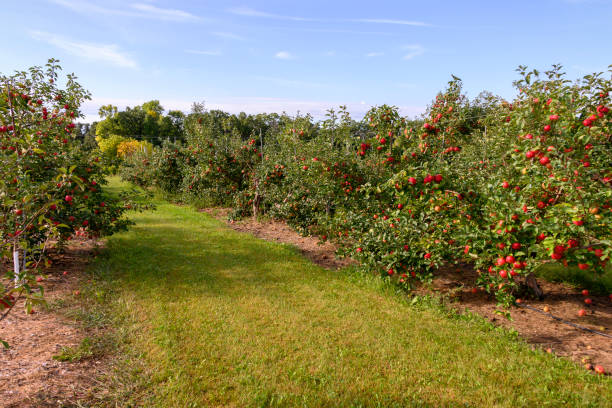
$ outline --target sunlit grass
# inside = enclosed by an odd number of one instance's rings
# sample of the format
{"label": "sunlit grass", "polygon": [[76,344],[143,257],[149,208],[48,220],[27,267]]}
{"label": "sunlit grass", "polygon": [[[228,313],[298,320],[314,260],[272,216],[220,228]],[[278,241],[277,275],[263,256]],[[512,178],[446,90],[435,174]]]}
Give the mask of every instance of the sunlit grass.
{"label": "sunlit grass", "polygon": [[117,330],[125,334],[123,381],[139,385],[113,403],[123,406],[131,404],[170,407],[229,406],[348,406],[352,407],[461,406],[606,406],[612,399],[612,382],[592,375],[568,361],[529,348],[510,333],[493,327],[481,319],[453,316],[433,302],[410,305],[404,296],[380,279],[354,273],[327,271],[312,264],[290,246],[267,242],[228,229],[223,223],[189,208],[158,202],[158,210],[132,216],[137,223],[130,231],[109,238],[106,249],[92,267],[98,285],[106,290],[106,309],[117,314]]}

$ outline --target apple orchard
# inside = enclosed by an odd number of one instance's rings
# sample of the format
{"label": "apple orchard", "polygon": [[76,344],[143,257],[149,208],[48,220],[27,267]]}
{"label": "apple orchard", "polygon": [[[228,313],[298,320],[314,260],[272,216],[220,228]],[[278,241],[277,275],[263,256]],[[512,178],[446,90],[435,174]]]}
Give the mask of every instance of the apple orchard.
{"label": "apple orchard", "polygon": [[[100,186],[105,183],[106,169],[98,153],[82,150],[74,138],[75,121],[81,116],[79,106],[90,95],[77,83],[73,74],[59,79],[60,66],[51,59],[45,68],[35,67],[8,77],[0,75],[0,249],[8,280],[0,288],[0,319],[4,318],[20,298],[25,299],[26,311],[34,313],[33,305],[43,301],[41,282],[44,278],[44,266],[50,262],[46,255],[50,246],[60,250],[64,243],[76,236],[94,236],[107,235],[126,227],[130,223],[121,217],[125,209],[125,204],[105,193]],[[65,89],[58,88],[58,79],[65,83]]]}
{"label": "apple orchard", "polygon": [[[518,67],[517,97],[510,102],[486,93],[471,101],[463,94],[461,81],[456,77],[436,96],[421,119],[403,118],[395,107],[385,105],[372,108],[361,121],[352,120],[344,108],[329,111],[327,119],[316,123],[309,115],[295,118],[277,114],[243,117],[197,108],[185,118],[183,141],[142,148],[124,149],[118,170],[123,178],[144,187],[155,187],[173,199],[195,204],[231,206],[233,218],[264,215],[283,220],[300,231],[336,243],[340,254],[354,258],[363,267],[408,289],[433,277],[439,267],[454,263],[468,264],[479,272],[477,285],[507,306],[540,266],[550,262],[562,268],[577,267],[599,277],[608,266],[612,250],[612,128],[610,72],[587,76],[577,81],[568,81],[559,66],[543,73]],[[134,204],[107,194],[101,187],[110,171],[116,170],[118,159],[95,149],[84,149],[74,136],[75,120],[82,116],[78,108],[90,95],[68,74],[64,90],[57,87],[59,67],[53,59],[44,70],[38,67],[0,79],[0,229],[2,256],[12,282],[0,288],[1,306],[5,315],[19,297],[26,297],[28,310],[43,297],[37,281],[43,278],[47,249],[59,247],[76,235],[105,236],[130,225],[122,214]],[[99,144],[113,136],[99,134]]]}
{"label": "apple orchard", "polygon": [[366,269],[380,274],[410,289],[417,281],[430,280],[437,268],[450,263],[469,263],[479,271],[478,285],[507,305],[536,268],[548,262],[563,267],[577,267],[598,276],[605,270],[611,255],[612,181],[612,115],[610,111],[611,75],[595,74],[574,82],[567,80],[559,65],[544,73],[519,67],[518,94],[512,102],[486,94],[469,101],[462,92],[461,81],[455,77],[432,102],[422,120],[403,119],[394,106],[373,107],[360,122],[353,121],[343,109],[338,112],[331,110],[326,121],[315,123],[309,116],[277,120],[263,132],[252,129],[250,134],[231,124],[217,111],[191,113],[185,123],[185,144],[166,144],[147,153],[131,155],[120,170],[124,178],[143,185],[161,188],[178,200],[199,204],[232,206],[234,218],[265,214],[285,221],[302,232],[316,234],[339,245],[341,254],[355,258]]}

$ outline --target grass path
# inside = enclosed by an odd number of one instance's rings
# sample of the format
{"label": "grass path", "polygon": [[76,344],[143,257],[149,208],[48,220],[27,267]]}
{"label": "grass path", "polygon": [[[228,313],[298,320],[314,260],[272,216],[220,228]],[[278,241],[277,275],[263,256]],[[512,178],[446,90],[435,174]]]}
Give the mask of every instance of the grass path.
{"label": "grass path", "polygon": [[480,319],[452,317],[434,305],[411,305],[381,280],[344,272],[327,271],[307,261],[293,247],[264,241],[231,230],[211,217],[188,208],[159,202],[157,211],[133,215],[136,225],[129,231],[109,238],[106,249],[90,269],[98,275],[97,282],[90,290],[120,317],[115,325],[126,339],[124,376],[137,386],[117,404],[170,407],[231,406],[348,406],[352,407],[413,406],[605,406],[612,401],[612,381],[593,376],[570,362],[532,350],[506,332],[495,329]]}

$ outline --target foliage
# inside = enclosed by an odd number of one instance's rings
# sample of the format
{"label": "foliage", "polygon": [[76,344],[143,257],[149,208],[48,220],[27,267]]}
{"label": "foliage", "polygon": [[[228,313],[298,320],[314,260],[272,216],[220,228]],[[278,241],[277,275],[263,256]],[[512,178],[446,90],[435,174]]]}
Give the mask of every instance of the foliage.
{"label": "foliage", "polygon": [[[9,76],[0,75],[0,255],[9,283],[0,287],[0,320],[6,316],[19,298],[26,297],[26,311],[31,312],[34,304],[42,301],[42,289],[38,283],[45,261],[45,251],[53,243],[61,244],[76,235],[107,235],[126,228],[129,222],[122,217],[125,210],[122,200],[107,195],[101,187],[105,182],[105,173],[99,157],[95,152],[81,149],[75,134],[75,119],[81,116],[79,107],[90,95],[77,83],[75,75],[67,75],[64,90],[57,86],[61,68],[56,60],[50,60],[45,68],[37,67]],[[9,265],[9,258],[19,259],[21,264],[18,270]]]}
{"label": "foliage", "polygon": [[118,144],[116,148],[117,152],[117,156],[124,159],[131,156],[137,152],[151,153],[153,148],[152,144],[146,141],[139,141],[134,139],[130,139],[122,142]]}
{"label": "foliage", "polygon": [[376,271],[406,287],[430,278],[437,268],[448,263],[470,262],[480,271],[478,285],[506,305],[539,266],[553,261],[601,275],[612,254],[611,201],[612,128],[609,93],[612,81],[601,74],[589,75],[574,83],[567,80],[558,65],[544,74],[519,67],[518,97],[510,103],[485,92],[472,101],[463,95],[460,78],[453,77],[447,88],[436,96],[421,121],[400,117],[397,108],[385,105],[372,108],[361,122],[353,121],[344,108],[329,112],[326,120],[316,123],[309,117],[231,115],[220,111],[206,111],[199,104],[185,120],[186,144],[164,154],[169,170],[152,177],[152,183],[184,200],[210,205],[233,205],[232,217],[266,214],[284,220],[305,233],[316,233],[339,244],[341,253],[354,257],[367,269]]}
{"label": "foliage", "polygon": [[164,110],[159,101],[153,100],[132,108],[128,107],[120,112],[117,107],[110,105],[102,106],[99,110],[99,114],[102,120],[96,124],[95,135],[99,144],[105,139],[119,136],[147,141],[156,145],[161,145],[162,141],[182,141],[184,136],[184,115],[181,111],[171,110],[167,115],[163,114]]}

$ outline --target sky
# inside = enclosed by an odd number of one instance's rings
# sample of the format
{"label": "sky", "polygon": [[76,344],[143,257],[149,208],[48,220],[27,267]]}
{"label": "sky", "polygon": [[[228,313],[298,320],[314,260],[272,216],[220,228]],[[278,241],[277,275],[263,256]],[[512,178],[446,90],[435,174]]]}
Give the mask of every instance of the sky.
{"label": "sky", "polygon": [[515,70],[519,64],[546,71],[554,63],[562,63],[570,79],[605,70],[612,61],[612,0],[414,1],[311,0],[307,1],[85,0],[0,0],[3,16],[0,25],[0,73],[7,74],[46,62],[51,57],[59,59],[65,72],[74,72],[82,85],[92,93],[92,99],[83,106],[86,121],[96,120],[98,107],[110,103],[122,109],[157,98],[165,108],[189,111],[193,102],[204,102],[207,109],[222,109],[233,113],[286,112],[292,115],[310,113],[320,120],[328,109],[345,105],[357,120],[372,106],[386,104],[398,106],[403,115],[416,118],[454,75],[462,78],[468,97],[476,97],[483,89],[511,100],[516,93],[511,83],[518,78]]}

